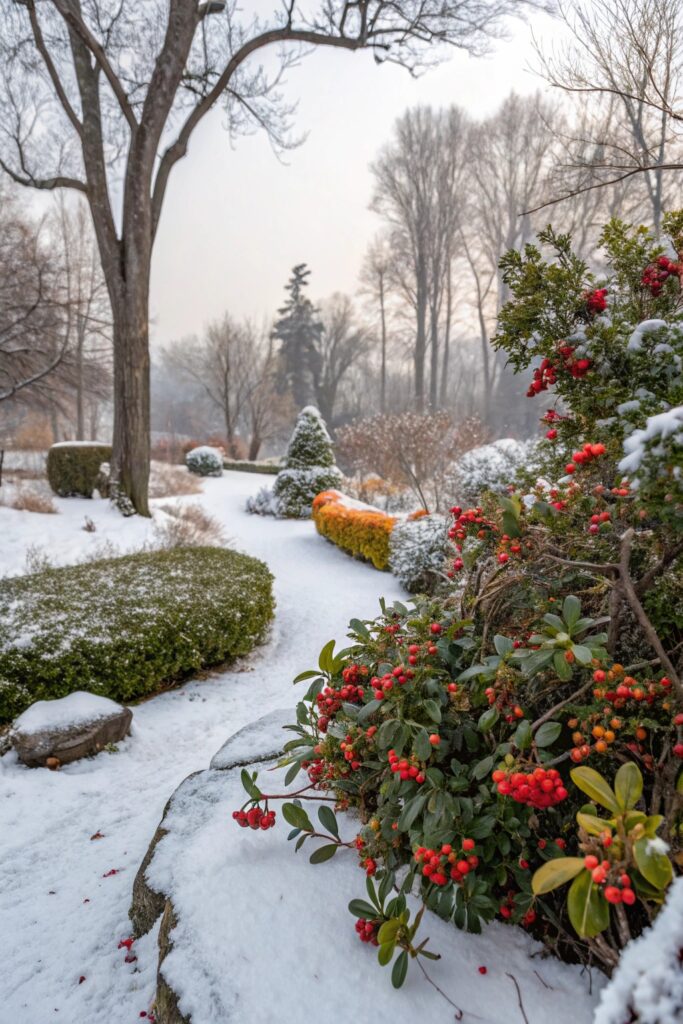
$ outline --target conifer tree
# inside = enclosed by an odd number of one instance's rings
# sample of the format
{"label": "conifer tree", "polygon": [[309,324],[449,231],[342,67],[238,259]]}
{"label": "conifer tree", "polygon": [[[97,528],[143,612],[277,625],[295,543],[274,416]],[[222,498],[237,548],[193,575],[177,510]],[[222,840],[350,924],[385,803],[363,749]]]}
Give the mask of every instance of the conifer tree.
{"label": "conifer tree", "polygon": [[304,292],[311,272],[304,263],[295,266],[286,287],[288,297],[284,305],[278,310],[279,318],[274,325],[273,336],[281,342],[280,357],[282,362],[284,379],[298,407],[304,407],[315,398],[320,372],[321,359],[319,349],[322,328],[317,309]]}

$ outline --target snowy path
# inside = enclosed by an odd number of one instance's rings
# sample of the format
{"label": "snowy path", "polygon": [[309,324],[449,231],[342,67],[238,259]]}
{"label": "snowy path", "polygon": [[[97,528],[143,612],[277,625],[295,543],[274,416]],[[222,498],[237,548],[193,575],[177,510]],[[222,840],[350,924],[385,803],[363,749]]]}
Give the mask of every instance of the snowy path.
{"label": "snowy path", "polygon": [[[21,768],[12,753],[0,760],[0,1024],[90,1024],[132,1024],[150,1004],[155,987],[156,934],[136,943],[137,963],[127,965],[117,943],[131,931],[127,915],[133,878],[170,794],[190,772],[207,766],[212,755],[232,732],[274,708],[294,706],[293,676],[314,664],[320,647],[333,636],[343,641],[349,618],[374,616],[381,594],[392,600],[403,593],[393,578],[353,561],[317,537],[311,522],[278,522],[244,514],[244,499],[265,482],[260,476],[228,472],[221,480],[205,480],[203,496],[190,496],[223,522],[235,546],[264,559],[275,575],[276,619],[271,642],[238,669],[181,687],[135,708],[134,731],[118,752],[68,766],[58,773]],[[102,503],[73,499],[58,501],[61,516],[39,516],[0,508],[0,528],[3,538],[0,572],[23,572],[27,545],[36,543],[61,560],[70,561],[109,537],[120,546],[128,545],[124,523]],[[135,535],[129,547],[143,542],[149,525],[136,519],[128,527]],[[81,530],[85,514],[98,524],[96,534]]]}

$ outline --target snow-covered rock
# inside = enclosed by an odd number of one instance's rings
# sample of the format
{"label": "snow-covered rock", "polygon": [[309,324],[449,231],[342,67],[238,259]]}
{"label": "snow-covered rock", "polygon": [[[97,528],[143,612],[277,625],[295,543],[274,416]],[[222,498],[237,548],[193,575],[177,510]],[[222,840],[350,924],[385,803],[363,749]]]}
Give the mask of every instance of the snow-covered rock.
{"label": "snow-covered rock", "polygon": [[[346,904],[366,892],[355,851],[342,848],[328,864],[311,866],[309,844],[297,854],[285,838],[290,829],[277,808],[276,826],[266,832],[238,828],[230,814],[246,800],[238,768],[197,772],[179,786],[168,805],[146,871],[146,886],[160,897],[159,966],[155,1013],[160,1024],[218,1024],[270,1024],[314,1020],[319,1024],[338,1024],[340,1009],[349,1020],[372,1020],[374,1024],[413,1024],[417,1019],[442,1024],[453,1021],[455,1010],[413,964],[404,987],[392,989],[388,970],[379,967],[374,949],[359,942]],[[542,947],[525,933],[495,921],[479,935],[465,933],[427,911],[421,932],[442,959],[428,964],[430,979],[464,1011],[463,1020],[489,1024],[518,1019],[516,983],[530,1024],[589,1024],[603,977],[594,971],[591,994],[588,976],[579,966],[537,959]],[[270,771],[273,762],[255,764],[263,790],[279,793],[302,786],[299,779],[284,787],[285,768]],[[351,815],[338,814],[342,839],[353,839],[359,824]],[[315,801],[305,804],[312,821],[317,820]],[[420,906],[417,900],[410,900],[413,912]]]}
{"label": "snow-covered rock", "polygon": [[109,744],[119,742],[128,734],[132,720],[132,711],[107,698],[83,691],[77,691],[65,697],[49,701],[36,701],[14,721],[10,734],[11,743],[19,759],[30,767],[46,766],[48,759],[55,758],[62,764],[95,754]]}
{"label": "snow-covered rock", "polygon": [[284,732],[285,727],[293,722],[295,715],[291,708],[283,708],[274,710],[242,728],[229,737],[213,757],[210,763],[212,769],[222,770],[280,756],[287,740],[293,738],[291,733]]}
{"label": "snow-covered rock", "polygon": [[601,999],[594,1018],[594,1024],[679,1024],[683,1019],[683,878],[677,878],[671,887],[665,904],[651,928],[626,946],[610,983],[602,990]]}

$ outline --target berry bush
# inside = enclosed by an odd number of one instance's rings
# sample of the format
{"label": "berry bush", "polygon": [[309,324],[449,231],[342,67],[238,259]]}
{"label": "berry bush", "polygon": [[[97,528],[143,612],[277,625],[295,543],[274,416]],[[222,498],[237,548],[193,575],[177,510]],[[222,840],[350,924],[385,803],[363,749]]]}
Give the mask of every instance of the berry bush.
{"label": "berry bush", "polygon": [[[351,621],[350,646],[337,654],[329,643],[315,668],[299,677],[309,688],[300,702],[287,751],[288,784],[302,772],[306,781],[287,811],[297,845],[323,838],[310,859],[324,861],[345,847],[353,849],[364,873],[393,904],[385,914],[375,904],[351,905],[362,941],[377,942],[380,963],[423,955],[404,916],[406,893],[419,892],[426,907],[463,930],[478,931],[493,918],[526,928],[558,955],[614,970],[623,947],[656,917],[670,883],[683,864],[683,624],[680,607],[683,562],[680,409],[683,386],[683,214],[665,219],[674,261],[647,232],[612,221],[602,236],[609,275],[598,281],[571,249],[570,239],[547,230],[536,245],[507,255],[502,266],[512,297],[502,311],[496,343],[518,369],[535,368],[528,399],[551,389],[557,401],[542,417],[537,471],[520,471],[503,493],[483,493],[470,508],[454,506],[450,513],[449,593],[386,607],[375,621]],[[359,816],[355,841],[340,841],[334,813],[326,805],[323,834],[307,818],[300,801],[321,797]],[[251,807],[263,802],[255,778],[247,786]]]}

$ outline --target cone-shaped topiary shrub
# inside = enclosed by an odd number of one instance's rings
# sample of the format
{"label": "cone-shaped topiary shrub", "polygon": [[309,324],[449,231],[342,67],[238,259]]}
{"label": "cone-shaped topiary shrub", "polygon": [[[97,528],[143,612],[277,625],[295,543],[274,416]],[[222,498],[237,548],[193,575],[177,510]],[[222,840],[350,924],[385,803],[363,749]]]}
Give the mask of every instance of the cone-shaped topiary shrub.
{"label": "cone-shaped topiary shrub", "polygon": [[96,488],[101,464],[110,462],[112,450],[110,445],[89,441],[60,442],[52,445],[48,453],[47,464],[47,474],[49,483],[54,493],[62,497],[78,496],[91,498]]}
{"label": "cone-shaped topiary shrub", "polygon": [[247,504],[248,511],[263,514],[271,513],[283,518],[306,518],[310,516],[313,499],[322,491],[338,488],[342,476],[336,466],[331,440],[319,411],[314,406],[306,406],[299,414],[281,470],[276,479],[271,496],[262,492],[256,499],[251,499]]}

